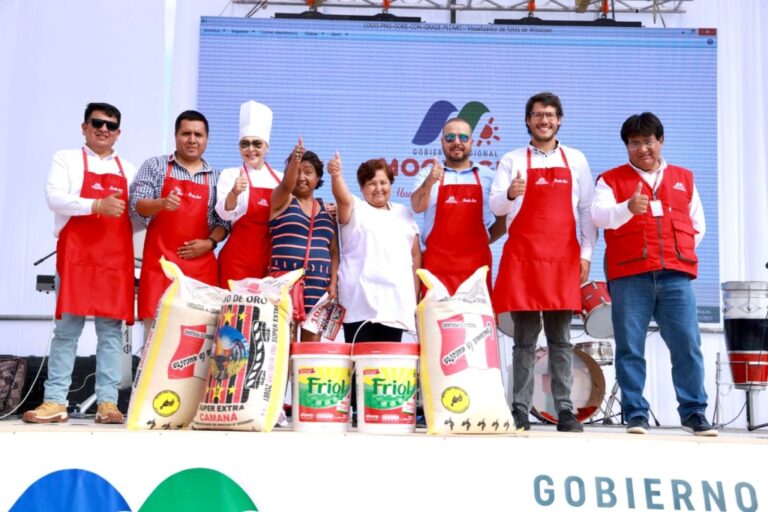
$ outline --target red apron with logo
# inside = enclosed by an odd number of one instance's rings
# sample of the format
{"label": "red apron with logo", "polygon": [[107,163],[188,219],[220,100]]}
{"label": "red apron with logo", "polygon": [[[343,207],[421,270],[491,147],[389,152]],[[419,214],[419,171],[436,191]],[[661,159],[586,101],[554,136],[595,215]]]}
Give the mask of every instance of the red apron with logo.
{"label": "red apron with logo", "polygon": [[[262,278],[268,274],[271,254],[271,239],[269,227],[269,220],[272,188],[253,187],[248,171],[244,166],[249,183],[249,199],[246,213],[233,223],[230,235],[225,245],[219,253],[219,287],[229,289],[228,281],[241,279],[249,277],[256,278]],[[265,163],[266,168],[278,185],[281,181],[269,165]]]}
{"label": "red apron with logo", "polygon": [[580,249],[576,234],[576,226],[572,204],[572,176],[564,151],[560,148],[565,167],[543,168],[531,168],[531,152],[529,147],[527,157],[526,190],[521,208],[509,227],[507,240],[504,246],[492,302],[497,313],[509,311],[579,310],[581,304],[580,291]]}
{"label": "red apron with logo", "polygon": [[161,197],[166,197],[173,190],[180,196],[181,202],[180,207],[174,211],[162,210],[155,215],[147,228],[144,247],[138,298],[138,317],[142,319],[154,317],[159,300],[170,283],[161,268],[159,261],[162,256],[178,265],[184,275],[211,285],[216,285],[218,276],[216,260],[212,250],[194,259],[181,259],[176,252],[186,241],[200,239],[205,240],[211,235],[208,223],[208,203],[209,197],[208,176],[204,174],[205,184],[200,184],[187,180],[180,180],[171,176],[172,163],[169,159]]}
{"label": "red apron with logo", "polygon": [[[71,217],[59,234],[57,245],[57,270],[60,280],[60,288],[57,292],[56,318],[60,319],[63,313],[85,316],[94,316],[118,319],[132,325],[134,321],[134,274],[132,228],[127,207],[119,218],[92,214]],[[89,172],[86,152],[83,148],[84,175],[80,197],[86,198],[101,199],[119,192],[119,198],[128,202],[128,185],[119,158],[114,157],[120,174],[98,174]]]}
{"label": "red apron with logo", "polygon": [[[446,287],[450,294],[454,294],[459,285],[480,267],[484,265],[491,267],[492,261],[488,233],[483,221],[483,192],[477,169],[473,169],[476,184],[462,184],[444,185],[442,177],[438,191],[434,224],[426,242],[426,249],[423,256],[422,266],[437,276]],[[491,290],[491,271],[487,276],[488,289]],[[422,284],[422,295],[427,291]]]}

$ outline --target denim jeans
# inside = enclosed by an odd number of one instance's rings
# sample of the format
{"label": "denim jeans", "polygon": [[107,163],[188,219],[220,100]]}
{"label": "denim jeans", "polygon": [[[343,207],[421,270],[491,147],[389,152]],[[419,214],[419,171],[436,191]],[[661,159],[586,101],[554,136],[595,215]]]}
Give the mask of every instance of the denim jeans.
{"label": "denim jeans", "polygon": [[652,317],[657,321],[661,336],[670,352],[673,384],[678,404],[678,414],[682,420],[694,413],[704,413],[707,406],[707,396],[704,386],[704,369],[695,299],[689,275],[678,271],[660,270],[611,280],[608,284],[612,302],[612,317],[616,347],[616,377],[622,393],[622,410],[626,420],[639,416],[648,418],[649,405],[643,396],[646,377],[645,344],[648,325]]}
{"label": "denim jeans", "polygon": [[[61,404],[68,404],[67,396],[71,384],[78,342],[85,323],[85,317],[65,313],[60,320],[55,321],[53,338],[48,363],[48,377],[45,383],[44,401]],[[98,403],[105,402],[118,402],[118,387],[122,374],[122,321],[110,318],[94,317],[97,338],[95,388]],[[59,284],[57,275],[56,286]]]}
{"label": "denim jeans", "polygon": [[573,406],[570,395],[573,378],[572,371],[573,350],[570,341],[570,324],[573,313],[568,309],[558,311],[528,311],[510,312],[514,323],[513,370],[513,409],[528,414],[531,408],[534,388],[534,369],[538,337],[542,327],[542,317],[549,353],[549,372],[552,384],[551,389],[557,412],[564,410],[573,411]]}

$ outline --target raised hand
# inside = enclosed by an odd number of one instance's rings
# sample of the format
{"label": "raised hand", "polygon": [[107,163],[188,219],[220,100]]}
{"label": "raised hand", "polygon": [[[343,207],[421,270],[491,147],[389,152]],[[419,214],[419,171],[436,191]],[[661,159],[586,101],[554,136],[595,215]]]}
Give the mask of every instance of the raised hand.
{"label": "raised hand", "polygon": [[635,192],[630,199],[628,205],[628,210],[635,215],[641,215],[646,213],[648,208],[649,202],[649,197],[641,192],[643,187],[642,182],[638,182],[638,184]]}
{"label": "raised hand", "polygon": [[337,150],[333,159],[329,161],[327,168],[329,175],[333,177],[336,176],[340,176],[342,173],[342,163],[339,152]]}
{"label": "raised hand", "polygon": [[233,186],[231,191],[234,196],[237,196],[246,190],[249,184],[248,178],[246,172],[244,168],[241,168],[240,173]]}
{"label": "raised hand", "polygon": [[522,177],[520,169],[519,171],[518,169],[516,177],[512,181],[508,190],[508,196],[510,199],[514,199],[524,194],[526,189],[526,180]]}
{"label": "raised hand", "polygon": [[429,173],[428,177],[432,184],[439,182],[442,178],[444,173],[444,169],[442,165],[437,158],[438,157],[433,157],[432,166]]}

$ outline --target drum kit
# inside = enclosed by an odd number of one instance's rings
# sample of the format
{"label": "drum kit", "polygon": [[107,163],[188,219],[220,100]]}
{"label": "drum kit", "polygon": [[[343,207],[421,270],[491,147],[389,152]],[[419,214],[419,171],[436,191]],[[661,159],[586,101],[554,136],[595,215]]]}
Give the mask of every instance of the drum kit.
{"label": "drum kit", "polygon": [[[602,367],[613,365],[614,357],[613,345],[608,341],[587,341],[574,344],[573,377],[571,396],[577,419],[583,423],[599,412],[603,412],[603,422],[609,424],[613,415],[613,405],[617,401],[618,385],[614,383],[611,393],[605,401],[606,384]],[[582,309],[576,312],[582,319],[585,333],[591,337],[601,339],[613,337],[613,327],[611,315],[611,301],[606,282],[590,281],[581,286]],[[548,367],[549,359],[547,347],[540,347],[536,353],[536,361],[534,365],[534,394],[532,404],[532,414],[544,422],[557,423],[557,413],[551,391],[551,378]],[[499,331],[512,338],[515,326],[509,313],[505,313],[498,316]]]}

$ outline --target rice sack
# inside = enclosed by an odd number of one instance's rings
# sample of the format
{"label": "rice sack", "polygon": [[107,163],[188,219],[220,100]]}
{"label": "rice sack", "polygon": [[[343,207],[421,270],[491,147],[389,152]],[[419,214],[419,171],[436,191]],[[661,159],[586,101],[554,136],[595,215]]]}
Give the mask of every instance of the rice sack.
{"label": "rice sack", "polygon": [[291,287],[303,274],[302,268],[277,277],[251,278],[229,282],[232,290],[224,299],[218,324],[204,397],[200,403],[192,425],[193,429],[246,430],[267,432],[273,429],[282,410],[287,380],[292,312],[293,307],[289,292]]}
{"label": "rice sack", "polygon": [[428,290],[417,309],[420,350],[420,376],[428,434],[439,435],[464,434],[511,434],[515,432],[514,423],[505,397],[500,368],[497,335],[494,313],[486,283],[488,267],[484,265],[460,285],[452,297],[443,284],[429,271],[420,268],[417,273]]}
{"label": "rice sack", "polygon": [[204,390],[214,335],[221,307],[226,291],[185,276],[177,265],[163,258],[160,263],[166,275],[172,282],[161,297],[148,339],[144,345],[131,396],[127,421],[128,429],[176,429],[185,427],[192,421]]}

